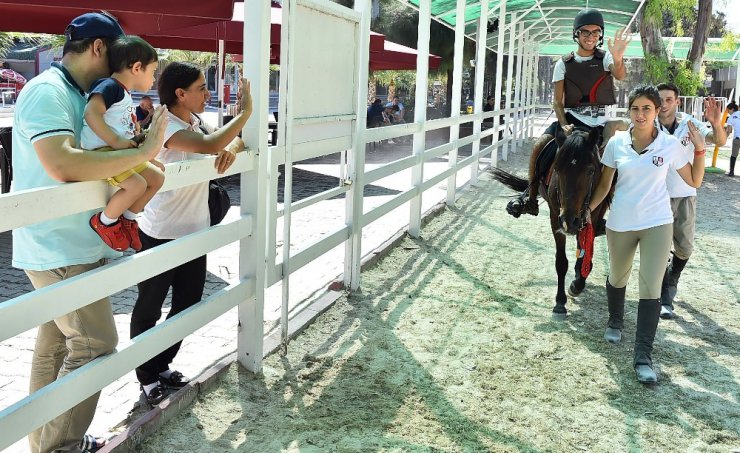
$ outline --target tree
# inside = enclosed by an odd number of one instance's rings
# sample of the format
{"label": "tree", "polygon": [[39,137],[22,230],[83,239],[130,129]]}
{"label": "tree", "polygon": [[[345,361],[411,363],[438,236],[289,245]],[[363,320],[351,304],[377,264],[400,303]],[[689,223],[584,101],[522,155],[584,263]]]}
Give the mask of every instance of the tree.
{"label": "tree", "polygon": [[694,73],[701,73],[703,58],[706,49],[706,45],[710,30],[710,19],[712,15],[712,0],[699,0],[698,15],[696,25],[696,30],[693,37],[692,44],[687,57],[688,63]]}

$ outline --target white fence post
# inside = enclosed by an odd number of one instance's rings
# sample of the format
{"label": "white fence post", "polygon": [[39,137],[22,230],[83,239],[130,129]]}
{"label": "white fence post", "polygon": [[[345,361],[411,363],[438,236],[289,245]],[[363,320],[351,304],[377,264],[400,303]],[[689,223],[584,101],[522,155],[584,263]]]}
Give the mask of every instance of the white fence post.
{"label": "white fence post", "polygon": [[[518,41],[517,50],[517,63],[514,100],[515,106],[515,120],[513,125],[512,150],[513,152],[518,151],[518,143],[521,132],[520,124],[522,109],[521,101],[523,61],[524,59],[524,39],[521,37]],[[520,30],[515,36],[523,37],[525,23],[523,20],[517,24]]]}
{"label": "white fence post", "polygon": [[[488,17],[488,1],[480,2],[480,12],[476,37],[475,79],[474,109],[474,113],[479,116],[482,112],[483,102],[484,97],[483,94],[486,44]],[[472,155],[470,183],[474,185],[477,181],[480,170],[479,160],[480,148],[481,119],[479,118],[473,122],[473,134],[477,137],[472,144]]]}
{"label": "white fence post", "polygon": [[360,283],[362,231],[362,218],[364,194],[365,152],[366,148],[365,137],[367,113],[368,78],[370,27],[370,15],[371,7],[370,0],[356,0],[353,8],[363,16],[358,31],[359,37],[358,42],[360,47],[357,56],[356,86],[357,94],[356,102],[357,116],[354,133],[353,146],[348,157],[349,170],[348,175],[352,185],[346,199],[346,223],[351,229],[350,237],[345,245],[344,285],[352,290],[356,290]]}
{"label": "white fence post", "polygon": [[[454,57],[452,95],[450,102],[451,110],[451,117],[458,120],[450,126],[450,142],[455,143],[459,138],[462,79],[465,22],[464,20],[457,20],[455,29]],[[454,206],[456,197],[457,187],[457,172],[455,171],[447,178],[447,197],[446,204],[449,206]],[[448,155],[448,167],[451,168],[457,166],[458,148],[456,144]],[[465,0],[457,0],[456,11],[456,17],[465,17]]]}
{"label": "white fence post", "polygon": [[421,228],[422,192],[424,161],[423,156],[426,144],[425,133],[428,75],[429,46],[431,15],[431,0],[420,0],[419,8],[417,54],[417,72],[415,96],[415,123],[421,125],[420,130],[413,135],[413,154],[416,158],[416,162],[412,170],[412,184],[418,191],[410,202],[409,234],[414,237],[419,237]]}
{"label": "white fence post", "polygon": [[[514,46],[516,39],[516,30],[517,18],[512,14],[512,20],[509,26],[509,38],[507,60],[507,79],[506,102],[506,109],[513,109],[513,91],[514,87],[513,82],[513,69],[515,61],[514,52]],[[512,139],[512,135],[510,131],[512,127],[512,121],[514,117],[514,113],[507,113],[505,116],[505,122],[504,126],[505,130],[504,135],[505,140],[502,157],[505,162],[508,158],[508,152]]]}
{"label": "white fence post", "polygon": [[266,195],[268,168],[267,146],[269,91],[269,68],[270,22],[263,19],[270,16],[270,6],[268,2],[244,2],[244,76],[251,81],[251,91],[253,95],[253,113],[241,133],[246,145],[256,152],[256,170],[242,175],[241,182],[241,215],[251,213],[255,219],[253,235],[240,241],[239,271],[240,279],[253,278],[255,282],[255,296],[239,304],[238,354],[237,359],[248,371],[259,372],[262,366],[263,344],[263,331],[266,258],[265,242],[266,238]]}
{"label": "white fence post", "polygon": [[[501,103],[503,92],[502,80],[503,78],[503,60],[505,35],[506,15],[506,1],[500,2],[498,39],[497,46],[497,57],[495,83],[495,105],[494,110],[501,111]],[[502,132],[492,134],[492,143],[496,143],[496,146],[492,148],[491,157],[491,166],[494,167],[497,165],[498,155],[498,150],[501,145],[498,141],[498,137],[504,133]],[[501,127],[499,118],[502,116],[500,114],[493,117],[493,127],[497,129]]]}

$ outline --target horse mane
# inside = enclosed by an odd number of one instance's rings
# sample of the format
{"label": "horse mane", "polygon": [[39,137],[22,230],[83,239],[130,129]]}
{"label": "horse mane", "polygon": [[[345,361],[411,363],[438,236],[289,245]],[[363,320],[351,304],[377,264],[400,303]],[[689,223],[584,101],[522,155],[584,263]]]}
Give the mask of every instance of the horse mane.
{"label": "horse mane", "polygon": [[576,131],[566,138],[562,145],[558,150],[554,163],[555,168],[561,168],[569,162],[576,160],[581,161],[582,158],[589,157],[588,162],[591,162],[594,157],[593,151],[588,144],[588,134],[581,131]]}

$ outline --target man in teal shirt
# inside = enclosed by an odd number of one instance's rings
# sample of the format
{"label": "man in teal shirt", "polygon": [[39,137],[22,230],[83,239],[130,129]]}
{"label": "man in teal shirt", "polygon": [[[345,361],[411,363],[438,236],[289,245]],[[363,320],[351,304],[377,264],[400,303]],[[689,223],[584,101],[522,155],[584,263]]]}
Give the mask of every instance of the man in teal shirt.
{"label": "man in teal shirt", "polygon": [[[104,179],[154,157],[161,148],[166,117],[157,111],[149,138],[140,148],[105,152],[79,150],[79,140],[86,101],[85,93],[96,79],[109,76],[107,52],[108,43],[124,33],[117,21],[110,16],[99,13],[88,13],[74,19],[67,28],[62,60],[29,82],[19,96],[15,111],[12,143],[14,175],[13,191],[59,185],[66,182]],[[13,230],[13,266],[24,269],[35,288],[41,288],[78,275],[105,264],[107,259],[119,255],[103,243],[87,224],[92,212],[83,212]],[[33,357],[30,384],[31,393],[84,365],[99,356],[111,353],[115,348],[118,340],[110,303],[107,297],[39,326]],[[87,451],[96,449],[94,438],[84,435],[94,415],[99,392],[28,435],[32,452],[69,451]]]}

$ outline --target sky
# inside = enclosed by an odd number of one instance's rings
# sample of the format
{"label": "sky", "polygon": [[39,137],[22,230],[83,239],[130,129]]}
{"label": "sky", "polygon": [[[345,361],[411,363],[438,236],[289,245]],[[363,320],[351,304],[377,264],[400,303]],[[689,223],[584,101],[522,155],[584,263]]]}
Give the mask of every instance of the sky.
{"label": "sky", "polygon": [[740,0],[713,0],[713,9],[715,12],[720,11],[725,13],[728,26],[734,34],[740,34]]}

